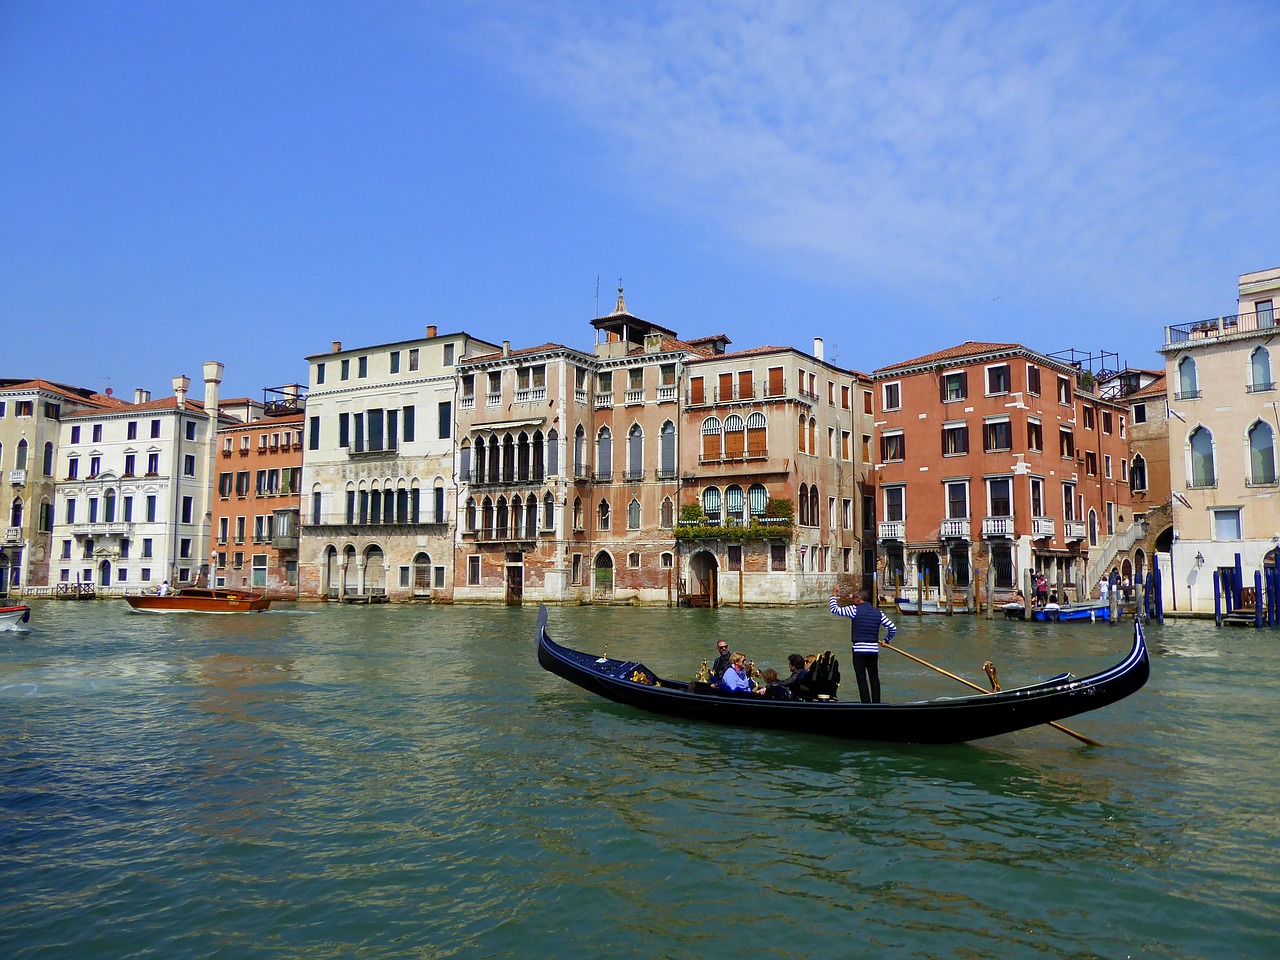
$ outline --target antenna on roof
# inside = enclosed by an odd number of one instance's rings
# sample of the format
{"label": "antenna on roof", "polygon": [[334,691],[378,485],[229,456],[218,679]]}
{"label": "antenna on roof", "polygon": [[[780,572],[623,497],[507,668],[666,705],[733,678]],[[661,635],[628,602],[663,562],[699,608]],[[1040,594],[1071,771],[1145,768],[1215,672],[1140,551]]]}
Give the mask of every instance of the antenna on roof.
{"label": "antenna on roof", "polygon": [[600,276],[597,274],[597,278],[595,294],[595,311],[594,316],[600,316],[599,309],[599,298]]}

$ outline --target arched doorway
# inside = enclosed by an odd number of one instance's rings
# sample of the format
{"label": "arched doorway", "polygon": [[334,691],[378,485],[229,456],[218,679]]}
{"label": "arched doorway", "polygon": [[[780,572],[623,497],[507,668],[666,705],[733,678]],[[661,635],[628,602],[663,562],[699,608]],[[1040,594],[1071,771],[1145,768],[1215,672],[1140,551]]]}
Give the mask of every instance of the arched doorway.
{"label": "arched doorway", "polygon": [[691,596],[705,598],[706,605],[713,607],[718,606],[718,562],[713,553],[701,549],[690,558],[689,570],[691,582],[688,591]]}
{"label": "arched doorway", "polygon": [[605,551],[601,551],[595,556],[594,567],[594,592],[596,596],[601,597],[612,596],[614,583],[614,567],[611,555]]}
{"label": "arched doorway", "polygon": [[337,599],[339,595],[340,576],[341,576],[338,560],[338,553],[335,547],[331,546],[326,550],[323,568],[323,581],[321,585],[322,595],[330,599]]}
{"label": "arched doorway", "polygon": [[383,552],[378,545],[371,545],[366,550],[364,556],[364,573],[365,581],[363,593],[373,596],[381,596],[386,594],[386,572]]}
{"label": "arched doorway", "polygon": [[430,597],[431,589],[431,560],[428,554],[420,552],[413,558],[412,567],[412,589],[414,598],[425,598]]}
{"label": "arched doorway", "polygon": [[348,546],[343,553],[343,563],[341,569],[341,594],[343,597],[359,593],[358,573],[356,562],[356,555],[354,546]]}
{"label": "arched doorway", "polygon": [[[937,552],[933,551],[925,551],[916,555],[917,576],[921,578],[926,595],[933,589],[941,586],[940,571],[940,564]],[[914,597],[914,592],[910,595]]]}
{"label": "arched doorway", "polygon": [[98,566],[98,585],[104,587],[111,586],[111,561],[103,559]]}

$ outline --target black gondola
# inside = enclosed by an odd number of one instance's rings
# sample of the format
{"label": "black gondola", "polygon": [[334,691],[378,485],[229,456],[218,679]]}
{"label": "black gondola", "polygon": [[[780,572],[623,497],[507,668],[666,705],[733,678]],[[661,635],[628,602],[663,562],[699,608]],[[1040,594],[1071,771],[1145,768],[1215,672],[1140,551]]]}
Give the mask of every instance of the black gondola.
{"label": "black gondola", "polygon": [[1141,624],[1135,621],[1132,649],[1120,663],[1099,673],[1078,679],[1067,673],[1037,684],[998,692],[910,702],[871,704],[838,700],[792,701],[769,700],[753,695],[723,695],[701,690],[702,685],[660,678],[639,662],[610,659],[572,650],[552,641],[547,632],[547,608],[540,609],[537,626],[538,659],[543,668],[589,691],[617,702],[666,715],[738,726],[781,729],[857,740],[914,743],[955,743],[985,738],[1064,719],[1109,705],[1139,690],[1149,677],[1149,657]]}

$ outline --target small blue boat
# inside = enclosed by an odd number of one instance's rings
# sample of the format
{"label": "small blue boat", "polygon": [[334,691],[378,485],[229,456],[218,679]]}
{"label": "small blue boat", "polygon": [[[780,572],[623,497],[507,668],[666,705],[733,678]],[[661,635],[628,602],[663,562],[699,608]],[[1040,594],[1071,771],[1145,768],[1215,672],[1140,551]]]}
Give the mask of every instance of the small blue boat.
{"label": "small blue boat", "polygon": [[1093,600],[1082,603],[1057,604],[1049,603],[1043,607],[1034,609],[1032,613],[1033,619],[1040,621],[1070,621],[1109,622],[1110,614],[1109,600]]}

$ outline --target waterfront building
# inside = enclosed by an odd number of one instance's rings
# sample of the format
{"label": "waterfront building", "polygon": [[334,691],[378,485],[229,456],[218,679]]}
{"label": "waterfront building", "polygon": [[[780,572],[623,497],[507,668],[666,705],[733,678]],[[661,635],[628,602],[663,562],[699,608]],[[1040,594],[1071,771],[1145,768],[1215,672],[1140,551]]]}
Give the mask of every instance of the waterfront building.
{"label": "waterfront building", "polygon": [[728,353],[724,334],[683,341],[674,331],[631,314],[620,290],[613,313],[592,320],[597,340],[591,354],[558,344],[496,352],[459,365],[459,442],[460,510],[456,594],[458,600],[670,604],[789,604],[826,601],[840,572],[861,575],[863,507],[858,449],[870,449],[869,378],[862,378],[868,404],[863,416],[857,375],[828,364],[820,357],[783,346]]}
{"label": "waterfront building", "polygon": [[133,403],[63,415],[60,427],[53,537],[58,552],[50,564],[56,572],[56,587],[66,588],[92,585],[97,593],[120,593],[133,588],[153,589],[166,579],[176,586],[206,579],[215,436],[219,420],[218,394],[224,368],[220,362],[207,362],[203,368],[205,387],[203,402],[189,397],[190,377],[173,377],[173,396],[154,401],[148,391],[136,390]]}
{"label": "waterfront building", "polygon": [[921,585],[926,599],[943,598],[949,581],[957,604],[986,596],[987,586],[1002,596],[1027,587],[1031,571],[1043,572],[1061,597],[1075,598],[1092,594],[1097,577],[1109,572],[1122,534],[1133,524],[1128,465],[1128,410],[1121,401],[1099,395],[1091,371],[1013,343],[969,342],[875,370],[876,473],[879,516],[877,535],[885,581],[909,586],[912,598]]}
{"label": "waterfront building", "polygon": [[1129,535],[1133,542],[1127,549],[1118,550],[1116,560],[1122,579],[1128,577],[1131,583],[1142,583],[1151,567],[1151,558],[1158,553],[1168,553],[1173,539],[1172,493],[1169,463],[1169,425],[1166,378],[1163,370],[1124,370],[1107,387],[1115,388],[1108,394],[1126,405],[1129,412],[1129,440],[1130,448],[1129,479],[1131,504],[1135,526]]}
{"label": "waterfront building", "polygon": [[513,350],[504,342],[502,350],[459,366],[459,473],[461,480],[456,595],[459,600],[517,602],[676,602],[679,586],[673,534],[678,503],[679,378],[682,365],[700,353],[669,330],[628,313],[620,288],[615,311],[592,321],[597,339],[592,354],[557,344]]}
{"label": "waterfront building", "polygon": [[677,533],[679,564],[691,595],[708,595],[722,603],[771,604],[824,603],[835,591],[837,577],[845,573],[858,581],[875,569],[874,536],[866,536],[874,517],[874,496],[866,481],[871,459],[872,379],[825,361],[823,340],[815,338],[812,354],[792,347],[769,346],[724,353],[724,337],[709,354],[688,361],[680,433],[688,440],[680,447],[681,517]]}
{"label": "waterfront building", "polygon": [[453,588],[454,534],[457,497],[454,468],[456,364],[477,355],[493,353],[501,348],[463,333],[439,334],[432,324],[423,338],[348,349],[335,341],[330,352],[308,357],[309,370],[302,470],[302,501],[298,564],[299,596],[360,601],[452,599]]}
{"label": "waterfront building", "polygon": [[1161,353],[1165,356],[1169,407],[1169,460],[1173,486],[1173,519],[1177,537],[1172,541],[1166,607],[1203,612],[1213,609],[1213,572],[1231,572],[1239,565],[1248,578],[1245,585],[1252,591],[1252,572],[1274,562],[1280,541],[1280,481],[1277,476],[1276,437],[1279,431],[1275,369],[1276,300],[1280,298],[1280,267],[1239,275],[1237,313],[1166,328]]}
{"label": "waterfront building", "polygon": [[213,544],[209,550],[214,586],[247,589],[280,599],[296,598],[298,591],[298,565],[305,395],[300,384],[268,389],[264,401],[235,401],[235,410],[245,412],[246,422],[222,425],[217,434],[216,495],[212,503]]}
{"label": "waterfront building", "polygon": [[110,409],[121,404],[108,394],[99,394],[89,389],[37,379],[0,379],[0,507],[3,511],[3,540],[0,544],[0,597],[48,588],[52,543],[59,431],[62,417],[78,411]]}

